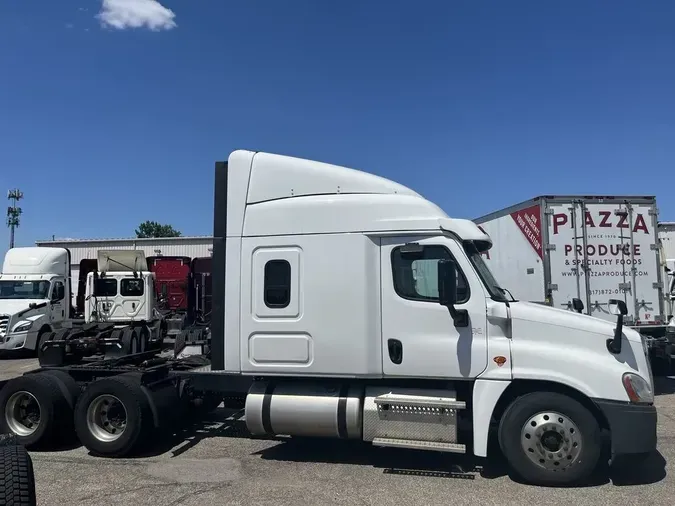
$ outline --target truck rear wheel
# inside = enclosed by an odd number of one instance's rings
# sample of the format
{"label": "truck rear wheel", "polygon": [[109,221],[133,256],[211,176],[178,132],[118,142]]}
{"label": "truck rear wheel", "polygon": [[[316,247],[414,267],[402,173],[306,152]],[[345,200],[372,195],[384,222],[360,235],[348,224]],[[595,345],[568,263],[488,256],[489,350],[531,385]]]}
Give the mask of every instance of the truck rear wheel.
{"label": "truck rear wheel", "polygon": [[149,402],[138,381],[132,378],[123,375],[97,380],[90,384],[77,402],[74,419],[76,432],[82,444],[95,454],[107,457],[119,457],[127,455],[137,450],[146,439],[148,432],[154,425],[152,413]]}
{"label": "truck rear wheel", "polygon": [[16,434],[19,443],[30,448],[50,445],[56,438],[62,439],[67,432],[72,421],[72,411],[56,380],[52,376],[41,373],[35,373],[26,375],[10,380],[0,392],[0,432]]}
{"label": "truck rear wheel", "polygon": [[124,353],[126,355],[139,353],[139,339],[138,334],[135,329],[128,328],[123,331],[122,334],[121,342]]}
{"label": "truck rear wheel", "polygon": [[32,460],[25,448],[17,443],[15,439],[3,434],[0,443],[0,498],[1,504],[20,506],[36,506],[36,499],[34,473]]}
{"label": "truck rear wheel", "polygon": [[534,392],[522,396],[513,401],[502,416],[499,427],[499,444],[506,459],[514,471],[524,480],[535,485],[573,485],[588,479],[594,471],[598,463],[602,447],[599,424],[592,413],[576,400],[561,394],[550,392]]}

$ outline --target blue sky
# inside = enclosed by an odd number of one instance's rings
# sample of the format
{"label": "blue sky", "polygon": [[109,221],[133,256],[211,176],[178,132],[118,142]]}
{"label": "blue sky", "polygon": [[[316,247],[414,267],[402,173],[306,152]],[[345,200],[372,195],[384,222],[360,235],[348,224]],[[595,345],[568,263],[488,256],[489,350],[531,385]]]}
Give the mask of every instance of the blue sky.
{"label": "blue sky", "polygon": [[[364,169],[404,183],[440,204],[450,215],[472,218],[541,193],[656,194],[663,220],[675,220],[675,201],[668,196],[675,173],[675,1],[569,1],[565,2],[453,0],[392,1],[264,0],[237,3],[224,0],[11,0],[0,3],[0,192],[19,187],[25,195],[17,245],[28,245],[40,237],[131,237],[138,223],[149,218],[174,225],[186,235],[211,234],[213,162],[240,148],[285,153]],[[8,230],[0,234],[0,251],[7,247]]]}

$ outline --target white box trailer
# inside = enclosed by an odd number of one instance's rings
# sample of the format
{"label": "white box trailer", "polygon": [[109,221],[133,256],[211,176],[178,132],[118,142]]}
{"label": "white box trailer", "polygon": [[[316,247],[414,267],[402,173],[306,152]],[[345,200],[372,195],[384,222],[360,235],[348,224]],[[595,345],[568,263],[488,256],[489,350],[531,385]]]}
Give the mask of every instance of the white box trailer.
{"label": "white box trailer", "polygon": [[675,271],[675,222],[658,222],[658,238],[660,246],[660,258],[663,269],[662,273],[664,284],[664,290],[668,291],[670,286],[670,279]]}
{"label": "white box trailer", "polygon": [[655,198],[651,196],[540,196],[473,220],[493,239],[494,247],[485,254],[486,262],[502,285],[517,299],[547,304],[557,308],[573,310],[573,299],[578,298],[584,303],[583,313],[613,322],[614,317],[609,311],[608,302],[612,299],[622,299],[628,307],[627,324],[648,335],[658,335],[665,332],[666,315],[664,311],[663,284],[657,234],[657,211]]}

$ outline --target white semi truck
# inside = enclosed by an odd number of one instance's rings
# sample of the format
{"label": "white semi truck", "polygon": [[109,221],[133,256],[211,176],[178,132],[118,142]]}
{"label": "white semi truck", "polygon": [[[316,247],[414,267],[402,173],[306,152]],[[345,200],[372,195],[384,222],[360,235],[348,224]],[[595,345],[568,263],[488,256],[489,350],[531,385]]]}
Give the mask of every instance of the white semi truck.
{"label": "white semi truck", "polygon": [[494,437],[513,470],[532,484],[573,484],[590,477],[603,454],[602,431],[609,432],[612,457],[645,455],[656,449],[656,413],[651,372],[644,339],[622,323],[628,309],[622,299],[610,303],[615,322],[537,304],[511,301],[490,271],[482,255],[491,249],[492,239],[469,220],[451,219],[436,205],[400,184],[363,172],[308,160],[250,151],[234,151],[226,162],[216,162],[211,335],[208,342],[190,343],[195,352],[184,357],[131,355],[84,364],[66,364],[73,342],[46,342],[40,369],[9,381],[0,391],[0,429],[16,433],[28,446],[38,446],[74,434],[94,455],[115,456],[130,455],[185,417],[188,409],[210,409],[222,401],[242,407],[246,424],[252,435],[306,436],[363,440],[377,446],[488,455],[488,442]]}
{"label": "white semi truck", "polygon": [[153,272],[148,271],[143,251],[133,250],[102,250],[98,252],[97,270],[88,274],[86,282],[84,314],[76,314],[71,302],[70,252],[62,248],[27,247],[11,249],[6,253],[0,277],[0,350],[11,352],[22,350],[38,352],[45,341],[62,341],[67,338],[78,341],[77,354],[83,357],[97,354],[112,355],[142,352],[161,344],[163,325],[156,308]]}

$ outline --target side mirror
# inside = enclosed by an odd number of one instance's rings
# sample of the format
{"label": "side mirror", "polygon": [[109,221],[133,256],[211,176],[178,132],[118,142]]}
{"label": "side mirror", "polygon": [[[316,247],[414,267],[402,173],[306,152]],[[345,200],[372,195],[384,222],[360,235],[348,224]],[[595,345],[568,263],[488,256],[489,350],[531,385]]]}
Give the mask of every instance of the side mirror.
{"label": "side mirror", "polygon": [[445,259],[438,261],[438,280],[439,302],[443,306],[447,307],[453,320],[455,327],[467,327],[469,323],[468,311],[464,309],[457,309],[454,307],[457,302],[457,282],[458,278],[457,267],[454,261]]}
{"label": "side mirror", "polygon": [[582,313],[584,309],[584,305],[582,301],[578,298],[573,298],[572,301],[572,306],[575,312],[580,313]]}
{"label": "side mirror", "polygon": [[622,345],[622,336],[623,318],[628,313],[626,304],[623,300],[613,299],[608,300],[609,312],[612,314],[617,315],[617,326],[616,326],[613,339],[607,339],[607,349],[611,352],[609,353],[617,354],[621,353]]}
{"label": "side mirror", "polygon": [[609,312],[614,315],[620,316],[624,316],[628,313],[626,304],[623,300],[611,299],[608,302],[609,308]]}
{"label": "side mirror", "polygon": [[166,299],[168,295],[168,289],[166,283],[162,283],[161,288],[161,293],[162,299]]}
{"label": "side mirror", "polygon": [[439,303],[444,306],[449,307],[453,306],[457,301],[457,272],[456,265],[453,261],[444,259],[438,261],[438,279]]}

